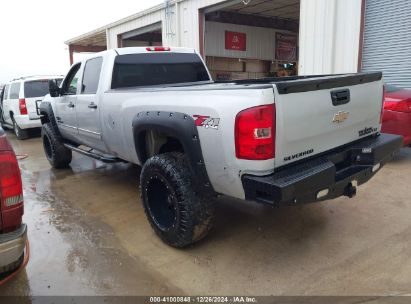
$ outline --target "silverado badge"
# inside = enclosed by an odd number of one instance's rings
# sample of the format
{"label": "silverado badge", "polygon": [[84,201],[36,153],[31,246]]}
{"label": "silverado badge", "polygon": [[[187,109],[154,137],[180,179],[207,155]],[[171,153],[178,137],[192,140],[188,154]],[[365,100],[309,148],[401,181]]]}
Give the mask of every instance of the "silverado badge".
{"label": "silverado badge", "polygon": [[341,111],[340,111],[334,115],[333,122],[336,123],[341,123],[348,119],[349,112]]}

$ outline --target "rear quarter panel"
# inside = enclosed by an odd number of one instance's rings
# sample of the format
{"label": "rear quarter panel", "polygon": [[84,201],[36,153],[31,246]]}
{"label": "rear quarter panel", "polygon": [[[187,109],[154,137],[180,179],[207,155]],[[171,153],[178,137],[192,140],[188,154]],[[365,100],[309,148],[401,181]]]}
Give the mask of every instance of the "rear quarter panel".
{"label": "rear quarter panel", "polygon": [[235,155],[235,143],[234,132],[236,115],[241,111],[248,108],[266,104],[272,104],[274,100],[273,89],[270,87],[266,89],[211,90],[154,90],[149,91],[137,90],[130,92],[106,92],[103,97],[102,108],[102,117],[103,139],[111,153],[136,164],[141,164],[136,152],[132,130],[132,122],[137,113],[148,111],[160,111],[181,112],[193,117],[197,115],[206,116],[219,120],[218,128],[207,128],[199,125],[198,129],[202,151],[210,180],[216,192],[244,199],[244,193],[240,178],[242,174],[248,173],[261,175],[273,172],[274,166],[274,159],[262,161],[238,160]]}

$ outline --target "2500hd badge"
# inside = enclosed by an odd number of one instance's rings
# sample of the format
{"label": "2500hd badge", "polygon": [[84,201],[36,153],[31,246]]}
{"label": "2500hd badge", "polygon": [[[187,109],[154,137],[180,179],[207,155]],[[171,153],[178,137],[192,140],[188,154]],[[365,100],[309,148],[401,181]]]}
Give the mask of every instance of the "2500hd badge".
{"label": "2500hd badge", "polygon": [[370,134],[377,132],[378,130],[377,128],[369,127],[368,128],[364,128],[364,129],[359,131],[359,137],[363,137]]}

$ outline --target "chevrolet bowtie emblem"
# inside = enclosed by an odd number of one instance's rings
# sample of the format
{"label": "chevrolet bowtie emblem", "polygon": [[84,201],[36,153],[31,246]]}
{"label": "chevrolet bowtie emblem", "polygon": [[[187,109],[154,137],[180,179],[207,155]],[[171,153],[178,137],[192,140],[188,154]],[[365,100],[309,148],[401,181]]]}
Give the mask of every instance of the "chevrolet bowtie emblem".
{"label": "chevrolet bowtie emblem", "polygon": [[350,112],[341,111],[339,112],[334,115],[333,122],[336,123],[341,123],[348,119],[349,113]]}

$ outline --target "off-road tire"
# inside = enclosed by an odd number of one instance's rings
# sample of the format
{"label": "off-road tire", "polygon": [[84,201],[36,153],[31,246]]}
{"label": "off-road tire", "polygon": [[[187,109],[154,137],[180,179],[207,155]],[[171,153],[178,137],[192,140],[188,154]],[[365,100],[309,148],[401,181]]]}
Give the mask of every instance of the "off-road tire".
{"label": "off-road tire", "polygon": [[[181,248],[186,247],[204,238],[208,233],[212,227],[214,215],[214,203],[212,199],[200,197],[194,190],[193,179],[186,156],[184,154],[174,152],[154,156],[147,160],[142,169],[140,180],[140,191],[145,212],[149,222],[157,235],[167,244],[173,247]],[[165,204],[169,208],[157,208],[160,206],[164,207]],[[163,214],[169,214],[164,217]]]}
{"label": "off-road tire", "polygon": [[53,168],[59,169],[68,167],[72,159],[72,151],[64,146],[59,135],[56,132],[50,122],[42,125],[41,136],[46,157]]}
{"label": "off-road tire", "polygon": [[15,121],[13,118],[13,130],[17,138],[17,139],[22,140],[28,139],[29,138],[29,134],[28,130],[22,129],[21,129]]}
{"label": "off-road tire", "polygon": [[4,130],[5,126],[6,128],[3,115],[3,111],[4,110],[0,109],[0,128],[1,126]]}

